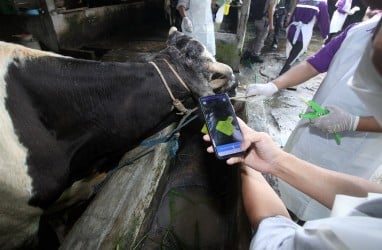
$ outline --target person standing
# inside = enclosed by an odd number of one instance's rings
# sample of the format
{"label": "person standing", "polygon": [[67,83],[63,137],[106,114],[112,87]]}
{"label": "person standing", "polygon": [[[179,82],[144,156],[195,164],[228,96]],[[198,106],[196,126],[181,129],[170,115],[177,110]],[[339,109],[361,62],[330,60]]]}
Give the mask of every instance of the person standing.
{"label": "person standing", "polygon": [[355,7],[351,8],[352,4],[352,0],[338,0],[336,4],[335,3],[336,9],[333,14],[331,19],[330,26],[329,34],[328,39],[324,42],[327,43],[339,32],[342,31],[343,26],[348,15],[352,15],[361,9],[357,6],[353,6]]}
{"label": "person standing", "polygon": [[279,36],[280,32],[284,26],[286,17],[289,9],[290,0],[277,0],[274,15],[274,31],[272,43],[272,47],[273,49],[277,49],[278,48],[278,44]]}
{"label": "person standing", "polygon": [[280,75],[289,70],[292,64],[297,60],[300,55],[306,51],[311,39],[313,33],[313,29],[316,22],[319,28],[322,38],[325,39],[327,38],[329,31],[329,17],[328,8],[326,0],[299,0],[296,6],[290,19],[290,22],[287,29],[287,36],[286,53],[287,59],[284,65],[279,74]]}
{"label": "person standing", "polygon": [[214,56],[216,55],[215,33],[214,30],[213,18],[211,8],[211,0],[179,0],[177,5],[177,9],[179,13],[182,18],[181,28],[183,33],[192,37],[196,39],[204,45],[205,45],[208,51]]}
{"label": "person standing", "polygon": [[255,38],[250,42],[249,46],[249,50],[244,53],[242,59],[247,60],[251,63],[255,62],[256,63],[263,63],[264,60],[261,56],[261,51],[264,46],[264,42],[268,35],[268,33],[274,30],[273,18],[275,5],[275,0],[252,0],[250,9],[251,15],[254,20],[254,32]]}

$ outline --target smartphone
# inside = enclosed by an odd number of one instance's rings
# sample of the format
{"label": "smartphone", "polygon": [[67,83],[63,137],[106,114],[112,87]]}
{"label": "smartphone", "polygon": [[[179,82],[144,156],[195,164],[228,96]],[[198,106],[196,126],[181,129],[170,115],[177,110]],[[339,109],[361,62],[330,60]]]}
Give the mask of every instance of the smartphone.
{"label": "smartphone", "polygon": [[235,112],[227,94],[218,94],[215,95],[200,97],[199,100],[200,105],[208,132],[217,158],[220,159],[225,159],[234,156],[240,155],[246,153],[240,149],[243,140],[242,133],[239,126]]}

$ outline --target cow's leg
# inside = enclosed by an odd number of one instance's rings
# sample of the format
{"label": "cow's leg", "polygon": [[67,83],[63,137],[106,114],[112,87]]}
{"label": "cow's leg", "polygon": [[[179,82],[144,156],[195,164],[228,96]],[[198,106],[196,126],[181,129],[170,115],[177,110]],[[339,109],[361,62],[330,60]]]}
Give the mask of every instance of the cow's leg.
{"label": "cow's leg", "polygon": [[96,187],[104,181],[107,176],[107,173],[98,173],[90,177],[80,180],[76,182],[70,187],[64,191],[58,200],[45,211],[47,213],[53,213],[64,209],[72,205],[85,200],[89,199],[96,191]]}
{"label": "cow's leg", "polygon": [[107,176],[105,173],[100,173],[76,182],[69,188],[65,190],[58,200],[46,210],[40,220],[39,231],[39,246],[42,249],[57,249],[72,226],[85,209],[89,202],[91,197],[96,191],[98,186],[104,181]]}

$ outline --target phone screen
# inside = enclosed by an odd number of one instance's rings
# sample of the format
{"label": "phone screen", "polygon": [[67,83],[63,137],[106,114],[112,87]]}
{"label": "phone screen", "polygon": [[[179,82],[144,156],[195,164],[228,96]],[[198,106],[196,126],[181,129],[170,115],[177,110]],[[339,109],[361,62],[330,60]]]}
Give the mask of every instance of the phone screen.
{"label": "phone screen", "polygon": [[218,95],[207,96],[199,98],[200,105],[203,113],[206,124],[216,156],[220,159],[226,158],[245,153],[240,148],[242,141],[242,134],[232,105],[227,94],[216,94]]}

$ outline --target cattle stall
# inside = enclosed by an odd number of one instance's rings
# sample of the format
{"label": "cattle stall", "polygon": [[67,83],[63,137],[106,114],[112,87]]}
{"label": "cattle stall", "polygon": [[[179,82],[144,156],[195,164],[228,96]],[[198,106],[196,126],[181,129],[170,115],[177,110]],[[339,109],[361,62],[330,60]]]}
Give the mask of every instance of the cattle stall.
{"label": "cattle stall", "polygon": [[[176,11],[171,5],[174,1],[166,0],[4,0],[0,5],[0,22],[10,24],[5,28],[10,31],[4,35],[4,31],[0,31],[0,39],[21,43],[34,46],[72,56],[90,59],[96,59],[101,54],[113,47],[112,42],[105,46],[99,45],[99,40],[110,40],[114,37],[124,35],[124,40],[129,41],[143,39],[142,36],[158,37],[165,37],[169,26],[176,24],[172,17]],[[238,71],[240,54],[244,44],[246,27],[249,13],[249,6],[250,0],[244,1],[231,1],[230,10],[221,23],[215,23],[215,32],[217,52],[216,57],[219,61],[229,64],[234,70]],[[224,1],[216,0],[212,10],[216,13],[219,7]],[[11,33],[14,28],[18,34]],[[19,37],[18,42],[14,37]]]}
{"label": "cattle stall", "polygon": [[111,36],[124,30],[133,32],[135,28],[142,28],[145,23],[156,23],[155,9],[162,8],[161,1],[139,0],[36,0],[14,0],[15,14],[23,18],[26,31],[32,34],[35,39],[38,40],[43,48],[57,52],[62,52],[66,50],[76,49],[80,50],[85,45],[96,40]]}
{"label": "cattle stall", "polygon": [[[57,249],[154,249],[160,247],[166,249],[240,249],[248,247],[250,231],[241,206],[238,172],[233,168],[227,168],[224,163],[205,153],[205,145],[201,140],[200,130],[203,123],[199,118],[181,131],[177,143],[179,147],[176,155],[171,155],[168,144],[160,144],[151,152],[135,162],[110,175],[105,183],[95,197],[58,213],[48,214],[44,217],[44,229],[46,244],[50,247],[49,239],[54,239]],[[152,54],[164,48],[168,30],[170,25],[165,12],[164,1],[144,0],[28,0],[22,1],[14,0],[12,18],[22,20],[19,31],[30,33],[34,39],[20,42],[29,45],[31,41],[38,42],[41,49],[50,50],[70,56],[103,61],[149,61]],[[216,25],[217,59],[230,65],[234,70],[238,70],[239,57],[244,41],[249,2],[244,0],[242,4],[232,5],[230,14],[224,18],[223,23]],[[242,117],[246,112],[239,101],[235,106]],[[127,153],[126,158],[133,157],[138,153],[135,151]],[[156,136],[160,136],[172,130],[168,128]]]}

